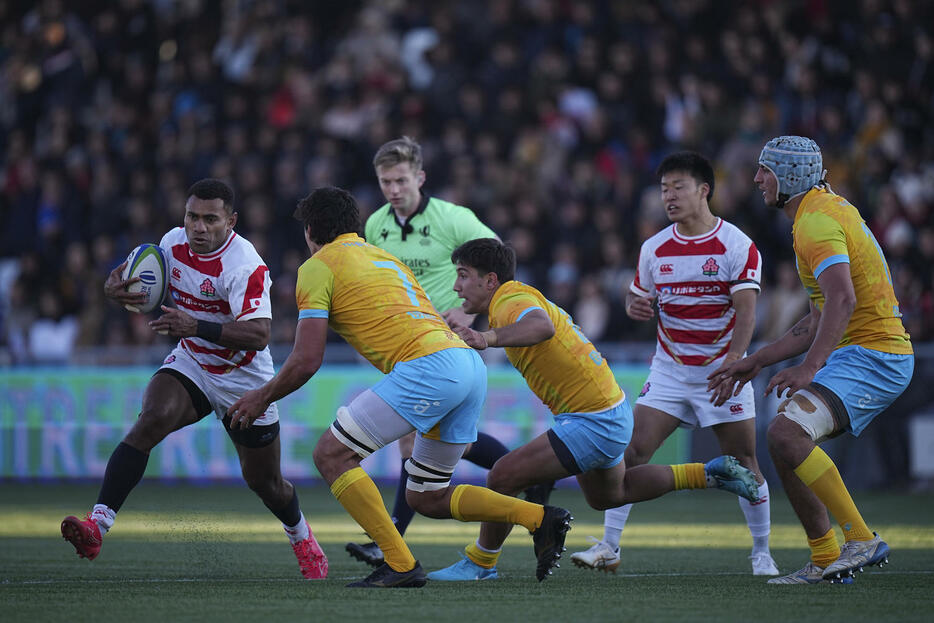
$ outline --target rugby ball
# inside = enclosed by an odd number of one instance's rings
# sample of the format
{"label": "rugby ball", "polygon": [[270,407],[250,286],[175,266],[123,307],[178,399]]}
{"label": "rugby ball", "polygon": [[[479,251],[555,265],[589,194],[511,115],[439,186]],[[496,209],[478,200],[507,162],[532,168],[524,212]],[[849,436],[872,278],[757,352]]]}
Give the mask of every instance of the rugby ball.
{"label": "rugby ball", "polygon": [[127,292],[145,292],[149,298],[145,303],[138,306],[128,305],[124,306],[130,311],[141,313],[147,313],[157,308],[164,300],[168,283],[166,256],[162,248],[154,244],[147,243],[136,247],[127,258],[127,264],[123,272],[122,279],[127,280],[138,276],[138,281],[126,287]]}

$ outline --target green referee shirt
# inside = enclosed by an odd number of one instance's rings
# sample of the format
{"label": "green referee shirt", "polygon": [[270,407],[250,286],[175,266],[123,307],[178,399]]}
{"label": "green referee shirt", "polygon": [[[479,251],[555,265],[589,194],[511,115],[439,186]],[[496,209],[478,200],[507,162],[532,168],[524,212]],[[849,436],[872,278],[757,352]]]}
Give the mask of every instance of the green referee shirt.
{"label": "green referee shirt", "polygon": [[470,209],[423,194],[418,208],[405,223],[399,221],[389,202],[376,210],[367,220],[365,227],[365,236],[368,242],[393,254],[410,268],[438,311],[443,312],[460,305],[461,301],[452,289],[456,275],[456,268],[450,259],[452,251],[463,243],[477,238],[496,237],[495,233],[480,221]]}

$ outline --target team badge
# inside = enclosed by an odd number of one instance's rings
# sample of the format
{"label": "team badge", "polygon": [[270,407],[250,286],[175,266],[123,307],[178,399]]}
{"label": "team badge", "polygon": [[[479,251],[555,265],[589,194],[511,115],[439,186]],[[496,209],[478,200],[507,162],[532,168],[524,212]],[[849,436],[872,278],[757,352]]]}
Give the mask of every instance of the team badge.
{"label": "team badge", "polygon": [[425,246],[431,246],[430,231],[430,226],[426,225],[417,230],[421,236],[420,245]]}
{"label": "team badge", "polygon": [[638,397],[642,397],[646,395],[650,390],[650,383],[646,382],[643,387]]}
{"label": "team badge", "polygon": [[200,284],[200,291],[202,295],[207,296],[216,296],[216,290],[213,284],[209,278],[207,278]]}
{"label": "team badge", "polygon": [[385,241],[387,240],[389,233],[388,229],[383,228],[379,234],[380,237]]}
{"label": "team badge", "polygon": [[712,276],[717,275],[719,271],[719,267],[714,258],[710,257],[702,266],[703,274],[707,276]]}

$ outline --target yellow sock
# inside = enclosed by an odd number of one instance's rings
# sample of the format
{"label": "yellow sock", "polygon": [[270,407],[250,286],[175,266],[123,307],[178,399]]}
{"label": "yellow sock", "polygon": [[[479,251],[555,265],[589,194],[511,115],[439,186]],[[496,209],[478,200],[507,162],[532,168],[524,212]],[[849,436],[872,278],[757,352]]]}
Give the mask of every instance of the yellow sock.
{"label": "yellow sock", "polygon": [[834,463],[821,448],[815,447],[805,460],[794,469],[797,476],[809,487],[835,518],[843,531],[845,540],[867,541],[872,539],[873,535],[864,521],[850,496]]}
{"label": "yellow sock", "polygon": [[494,552],[488,552],[480,548],[477,543],[472,543],[465,548],[465,552],[470,560],[479,566],[488,569],[495,567],[502,550]]}
{"label": "yellow sock", "polygon": [[832,528],[826,534],[816,539],[808,539],[808,544],[811,551],[811,560],[820,567],[825,568],[839,557],[840,553],[840,547]]}
{"label": "yellow sock", "polygon": [[382,550],[385,562],[396,571],[404,572],[413,569],[416,561],[392,521],[375,484],[362,468],[357,467],[347,471],[337,478],[331,486],[332,493],[345,509],[356,521]]}
{"label": "yellow sock", "polygon": [[690,489],[700,489],[707,488],[706,476],[703,463],[690,463],[686,464],[670,465],[674,476],[675,486],[675,490]]}
{"label": "yellow sock", "polygon": [[468,485],[458,485],[453,491],[450,502],[451,517],[463,522],[488,521],[521,525],[531,532],[540,527],[544,514],[544,506],[497,493],[487,488]]}

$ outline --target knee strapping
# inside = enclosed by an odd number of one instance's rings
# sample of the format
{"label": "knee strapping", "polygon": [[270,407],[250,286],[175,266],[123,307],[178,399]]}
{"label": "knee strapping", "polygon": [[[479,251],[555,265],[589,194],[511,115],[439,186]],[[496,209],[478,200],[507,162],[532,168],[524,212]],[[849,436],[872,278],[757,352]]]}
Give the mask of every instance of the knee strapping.
{"label": "knee strapping", "polygon": [[807,390],[800,390],[780,404],[777,414],[782,415],[798,424],[810,437],[815,443],[819,443],[829,437],[834,431],[835,426],[833,417],[828,407],[819,397]]}
{"label": "knee strapping", "polygon": [[421,492],[441,490],[447,488],[450,484],[453,472],[431,466],[415,461],[411,458],[406,461],[405,466],[406,472],[409,473],[406,488],[417,492]]}
{"label": "knee strapping", "polygon": [[342,406],[337,409],[336,419],[330,427],[332,434],[343,444],[363,458],[367,457],[383,446],[371,437],[363,428],[358,425],[347,407]]}

